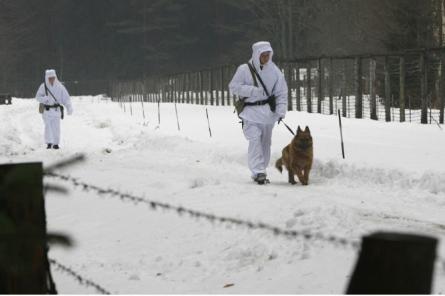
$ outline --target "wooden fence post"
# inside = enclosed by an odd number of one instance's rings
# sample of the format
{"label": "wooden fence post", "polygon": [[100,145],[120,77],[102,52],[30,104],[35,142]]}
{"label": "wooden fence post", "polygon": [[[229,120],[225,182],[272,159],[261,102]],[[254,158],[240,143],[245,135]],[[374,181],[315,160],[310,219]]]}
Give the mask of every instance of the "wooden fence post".
{"label": "wooden fence post", "polygon": [[190,104],[190,94],[191,86],[192,82],[190,78],[190,73],[186,73],[185,75],[186,81],[185,89],[186,93],[186,103],[189,104]]}
{"label": "wooden fence post", "polygon": [[221,93],[220,97],[221,99],[221,105],[224,106],[225,106],[225,91],[224,93],[225,87],[225,79],[224,66],[222,66],[220,70],[221,80],[220,79]]}
{"label": "wooden fence post", "polygon": [[427,124],[428,122],[428,109],[427,88],[427,75],[425,57],[425,53],[422,53],[420,57],[420,61],[421,81],[421,123],[423,124]]}
{"label": "wooden fence post", "polygon": [[173,86],[174,81],[172,77],[170,76],[168,76],[167,79],[167,84],[166,84],[168,87],[168,101],[166,102],[173,102],[173,88],[174,84]]}
{"label": "wooden fence post", "polygon": [[431,290],[434,267],[436,256],[437,239],[432,237],[408,234],[392,233],[374,233],[363,238],[359,257],[347,290],[347,294],[430,294]]}
{"label": "wooden fence post", "polygon": [[[232,95],[232,105],[234,105],[236,101],[237,97],[236,99],[236,95]],[[237,65],[233,65],[234,68],[233,73],[236,73],[238,67]]]}
{"label": "wooden fence post", "polygon": [[388,122],[392,121],[391,120],[391,87],[390,83],[391,83],[390,79],[389,58],[387,55],[385,58],[384,74],[385,76],[385,120]]}
{"label": "wooden fence post", "polygon": [[347,71],[346,63],[346,59],[343,64],[342,85],[343,85],[342,98],[342,115],[343,117],[347,117],[347,103],[346,98],[349,93],[347,88],[346,77],[346,69]]}
{"label": "wooden fence post", "polygon": [[355,118],[359,119],[363,118],[363,98],[362,77],[362,59],[360,58],[356,58],[355,61],[355,114]]}
{"label": "wooden fence post", "polygon": [[[210,103],[212,106],[215,105],[215,96],[214,92],[215,86],[214,87],[215,79],[214,74],[215,74],[213,70],[211,70],[213,69],[209,70],[209,79],[210,97]],[[206,102],[206,106],[208,103],[209,102]]]}
{"label": "wooden fence post", "polygon": [[296,105],[297,111],[301,111],[301,90],[300,71],[299,64],[297,63],[295,64],[296,74],[295,82],[296,96]]}
{"label": "wooden fence post", "polygon": [[292,93],[293,79],[293,69],[291,66],[291,64],[287,64],[288,89],[288,111],[292,111],[293,109]]}
{"label": "wooden fence post", "polygon": [[192,73],[192,81],[191,102],[193,104],[197,104],[197,97],[198,77],[197,79],[198,72],[194,72],[196,73]]}
{"label": "wooden fence post", "polygon": [[405,84],[406,72],[405,57],[401,56],[403,57],[400,57],[400,74],[399,72],[400,77],[400,81],[399,102],[400,122],[405,122]]}
{"label": "wooden fence post", "polygon": [[312,95],[311,76],[311,67],[310,62],[309,60],[306,70],[307,68],[307,93],[306,97],[307,101],[307,111],[308,113],[312,113]]}
{"label": "wooden fence post", "polygon": [[203,94],[204,90],[203,73],[201,70],[199,73],[199,104],[203,105],[204,103],[204,99]]}
{"label": "wooden fence post", "polygon": [[371,58],[370,61],[370,86],[369,84],[370,92],[370,118],[373,120],[378,120],[377,109],[376,87],[376,62],[375,58]]}
{"label": "wooden fence post", "polygon": [[49,268],[47,254],[45,205],[43,195],[43,169],[41,163],[26,163],[22,164],[14,164],[0,165],[0,229],[2,238],[0,244],[0,294],[46,294],[50,292],[49,277]]}
{"label": "wooden fence post", "polygon": [[231,104],[231,100],[229,86],[229,82],[231,81],[232,77],[232,72],[229,70],[231,69],[229,65],[228,67],[226,67],[227,80],[224,86],[225,91],[226,89],[226,94],[227,106],[230,106]]}
{"label": "wooden fence post", "polygon": [[186,73],[183,73],[182,76],[182,80],[181,78],[182,83],[181,92],[181,103],[183,104],[185,103],[186,93],[187,82],[186,79]]}
{"label": "wooden fence post", "polygon": [[442,51],[440,54],[440,70],[439,89],[439,95],[438,93],[439,105],[440,113],[439,118],[439,122],[440,124],[444,124],[444,117],[445,99],[445,95],[444,93],[445,89],[444,80],[445,82],[444,67],[444,54]]}
{"label": "wooden fence post", "polygon": [[329,94],[329,113],[331,116],[334,112],[333,103],[333,93],[334,75],[333,64],[333,60],[331,57],[329,60],[329,77],[328,75],[329,80],[329,84],[328,88]]}
{"label": "wooden fence post", "polygon": [[318,88],[317,95],[318,96],[317,103],[317,113],[322,113],[322,102],[324,99],[323,85],[324,73],[322,63],[322,58],[318,59],[318,79],[317,90]]}

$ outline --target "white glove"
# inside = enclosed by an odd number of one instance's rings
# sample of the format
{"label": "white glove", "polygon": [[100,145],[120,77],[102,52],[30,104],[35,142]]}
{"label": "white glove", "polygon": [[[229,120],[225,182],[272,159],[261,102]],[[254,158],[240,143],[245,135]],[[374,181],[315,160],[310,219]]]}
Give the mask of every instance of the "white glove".
{"label": "white glove", "polygon": [[42,99],[43,104],[48,105],[52,102],[51,101],[49,97],[48,96],[44,96]]}

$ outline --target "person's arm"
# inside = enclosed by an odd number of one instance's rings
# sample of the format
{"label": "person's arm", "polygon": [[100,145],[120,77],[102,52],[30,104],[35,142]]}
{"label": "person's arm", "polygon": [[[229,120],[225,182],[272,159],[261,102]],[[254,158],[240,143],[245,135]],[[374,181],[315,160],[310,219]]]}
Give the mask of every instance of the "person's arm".
{"label": "person's arm", "polygon": [[69,93],[68,92],[64,86],[62,84],[62,104],[66,107],[68,116],[69,115],[72,115],[73,111],[72,105]]}
{"label": "person's arm", "polygon": [[41,85],[38,90],[36,94],[36,100],[40,103],[47,105],[49,105],[51,104],[51,100],[50,99],[46,94],[44,84],[41,84]]}
{"label": "person's arm", "polygon": [[284,118],[288,109],[288,88],[287,83],[284,76],[282,72],[278,70],[278,80],[275,89],[274,94],[276,98],[276,110],[277,120],[281,118]]}
{"label": "person's arm", "polygon": [[246,97],[245,102],[253,102],[260,101],[266,99],[264,91],[261,87],[256,87],[253,85],[248,84],[248,77],[252,77],[250,71],[246,65],[240,65],[237,70],[229,85],[230,93],[239,97]]}

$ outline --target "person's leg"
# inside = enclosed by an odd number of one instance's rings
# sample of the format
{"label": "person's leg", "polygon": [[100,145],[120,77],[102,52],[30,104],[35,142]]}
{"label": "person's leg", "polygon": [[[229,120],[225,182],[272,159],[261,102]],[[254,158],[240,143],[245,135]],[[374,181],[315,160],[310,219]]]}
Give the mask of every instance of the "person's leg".
{"label": "person's leg", "polygon": [[249,168],[252,173],[252,177],[256,177],[259,173],[265,173],[264,161],[263,152],[261,141],[261,126],[258,124],[246,121],[243,128],[244,134],[246,138],[249,142],[248,153],[248,164]]}
{"label": "person's leg", "polygon": [[44,113],[43,115],[44,127],[44,135],[45,143],[48,144],[54,144],[53,139],[51,123],[51,117]]}
{"label": "person's leg", "polygon": [[56,118],[52,118],[51,125],[53,137],[53,145],[57,145],[58,146],[60,142],[60,118],[58,117],[54,117]]}
{"label": "person's leg", "polygon": [[274,127],[274,125],[263,125],[262,128],[262,133],[261,142],[263,153],[264,163],[264,167],[266,170],[268,166],[270,161],[271,153],[272,135],[272,131]]}

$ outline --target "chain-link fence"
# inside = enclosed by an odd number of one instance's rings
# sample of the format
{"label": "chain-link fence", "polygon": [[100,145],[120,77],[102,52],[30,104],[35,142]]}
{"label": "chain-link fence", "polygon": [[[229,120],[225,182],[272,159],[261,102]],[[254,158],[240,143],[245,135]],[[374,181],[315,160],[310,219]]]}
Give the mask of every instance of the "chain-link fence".
{"label": "chain-link fence", "polygon": [[[289,88],[289,110],[305,111],[310,113],[335,114],[338,109],[344,117],[367,118],[376,120],[425,123],[444,123],[444,81],[443,66],[445,58],[445,48],[431,48],[388,54],[322,57],[311,57],[287,61],[276,62],[285,75]],[[111,87],[111,95],[114,101],[169,102],[214,105],[232,105],[236,98],[230,95],[228,85],[236,70],[237,65],[225,65],[194,72],[181,73],[132,81],[121,81],[113,83]]]}

